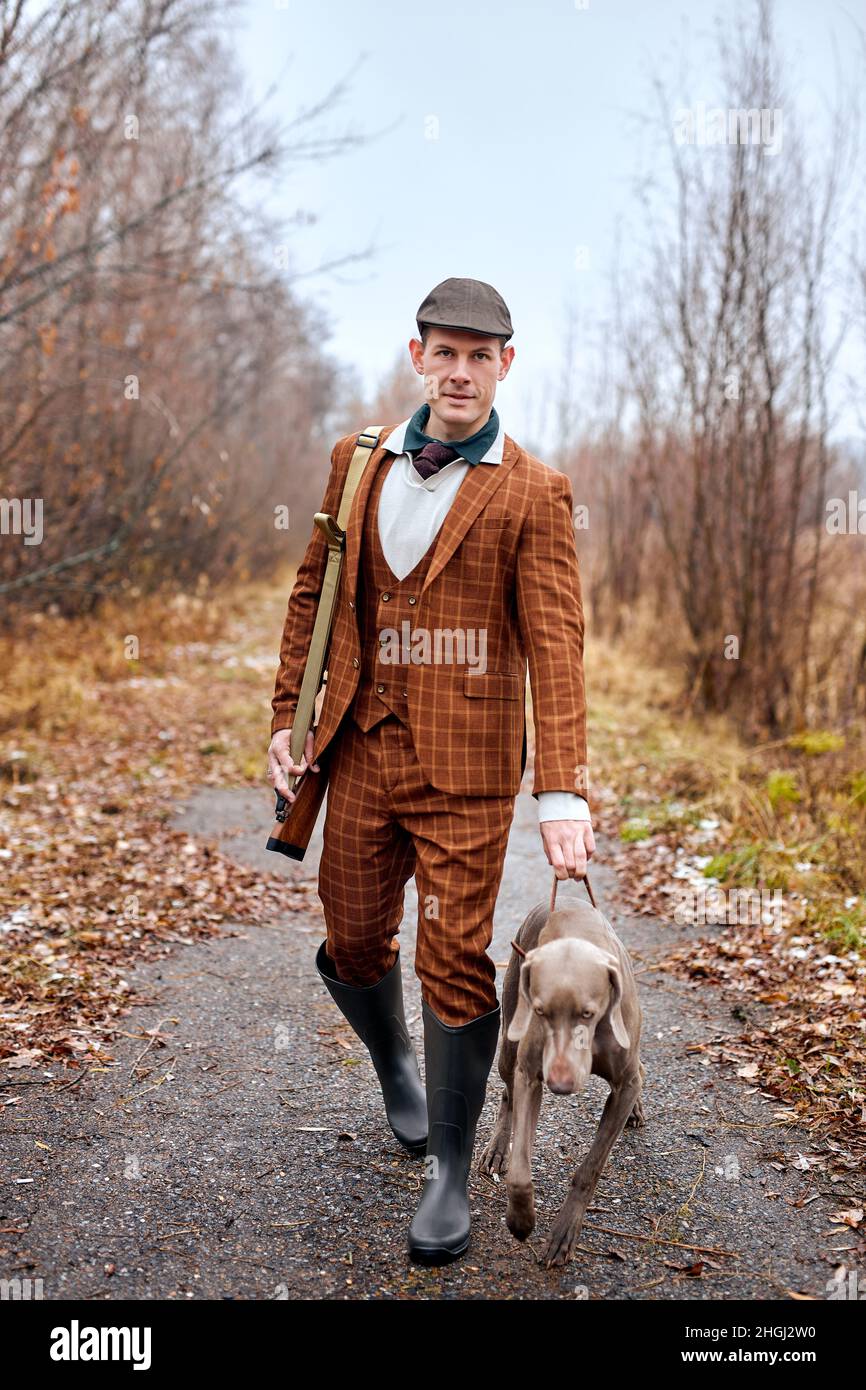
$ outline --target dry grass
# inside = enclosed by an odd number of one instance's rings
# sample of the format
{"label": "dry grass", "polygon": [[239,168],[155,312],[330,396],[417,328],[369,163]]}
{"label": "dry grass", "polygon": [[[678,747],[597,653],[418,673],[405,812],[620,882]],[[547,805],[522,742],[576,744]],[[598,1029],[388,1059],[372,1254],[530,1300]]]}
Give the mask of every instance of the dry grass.
{"label": "dry grass", "polygon": [[759,744],[746,742],[729,720],[721,716],[698,718],[683,711],[682,684],[678,670],[653,668],[640,653],[647,647],[637,637],[615,643],[596,637],[588,644],[587,665],[591,773],[595,787],[607,789],[608,800],[602,802],[623,840],[636,840],[718,819],[719,837],[710,871],[727,886],[777,888],[809,898],[814,918],[834,925],[851,946],[861,948],[866,937],[866,733],[861,727],[807,730],[797,736]]}
{"label": "dry grass", "polygon": [[107,605],[97,617],[64,622],[46,615],[0,641],[0,661],[8,673],[0,698],[0,1057],[10,1069],[59,1064],[75,1067],[107,1057],[114,1029],[131,1002],[125,975],[138,958],[164,954],[167,943],[211,936],[239,922],[267,923],[296,905],[308,907],[308,885],[289,888],[283,875],[250,871],[225,856],[215,842],[197,840],[170,825],[179,803],[199,787],[245,783],[260,786],[262,844],[272,823],[273,795],[264,777],[274,670],[287,590],[248,586],[244,591]]}

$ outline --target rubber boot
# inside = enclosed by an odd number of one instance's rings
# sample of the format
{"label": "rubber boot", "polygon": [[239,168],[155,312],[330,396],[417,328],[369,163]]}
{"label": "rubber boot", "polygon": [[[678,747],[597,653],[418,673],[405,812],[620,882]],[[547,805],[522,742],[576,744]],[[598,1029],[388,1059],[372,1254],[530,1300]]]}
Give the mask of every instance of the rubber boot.
{"label": "rubber boot", "polygon": [[426,1094],[420,1075],[414,1048],[405,1023],[400,952],[388,972],[374,985],[358,987],[341,982],[337,977],[334,963],[328,955],[325,940],[318,949],[315,962],[318,973],[343,1014],[368,1050],[381,1085],[387,1118],[393,1132],[400,1143],[416,1156],[425,1154],[427,1135],[427,1117]]}
{"label": "rubber boot", "polygon": [[496,1050],[501,1018],[501,1005],[462,1026],[445,1025],[422,998],[429,1134],[425,1180],[419,1204],[409,1228],[408,1243],[410,1259],[423,1264],[444,1264],[462,1255],[469,1245],[470,1217],[467,1187],[477,1123],[485,1098],[487,1081]]}

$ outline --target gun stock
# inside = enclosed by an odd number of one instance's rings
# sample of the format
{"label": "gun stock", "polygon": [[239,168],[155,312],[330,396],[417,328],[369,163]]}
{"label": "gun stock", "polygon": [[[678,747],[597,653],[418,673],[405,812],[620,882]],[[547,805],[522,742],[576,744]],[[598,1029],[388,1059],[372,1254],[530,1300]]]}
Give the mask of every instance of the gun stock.
{"label": "gun stock", "polygon": [[275,822],[275,829],[268,839],[266,848],[286,855],[298,861],[303,861],[326,791],[328,779],[328,753],[327,749],[323,759],[318,759],[321,770],[317,773],[307,769],[301,776],[294,789],[296,793],[295,801],[290,803],[284,822]]}

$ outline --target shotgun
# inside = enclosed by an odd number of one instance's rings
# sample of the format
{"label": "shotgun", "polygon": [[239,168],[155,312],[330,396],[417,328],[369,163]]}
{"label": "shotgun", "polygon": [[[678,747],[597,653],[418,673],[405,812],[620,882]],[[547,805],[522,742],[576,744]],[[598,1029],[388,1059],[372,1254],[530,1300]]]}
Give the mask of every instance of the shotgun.
{"label": "shotgun", "polygon": [[[342,493],[336,521],[329,513],[317,512],[313,520],[327,541],[328,554],[315,620],[291,732],[290,749],[293,763],[300,764],[308,731],[313,725],[316,700],[327,679],[325,665],[345,548],[347,522],[356,490],[379,439],[383,425],[368,427],[358,435]],[[321,769],[317,774],[308,768],[287,778],[289,790],[296,794],[292,803],[275,789],[275,819],[278,825],[268,838],[266,848],[299,860],[303,860],[325,794],[328,778],[328,752],[327,748],[323,758],[315,755]]]}

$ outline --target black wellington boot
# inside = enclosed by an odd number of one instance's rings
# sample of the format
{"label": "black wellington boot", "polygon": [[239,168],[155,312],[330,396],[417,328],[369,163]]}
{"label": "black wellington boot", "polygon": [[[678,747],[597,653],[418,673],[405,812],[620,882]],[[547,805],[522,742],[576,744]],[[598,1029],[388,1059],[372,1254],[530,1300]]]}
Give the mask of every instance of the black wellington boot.
{"label": "black wellington boot", "polygon": [[368,1050],[381,1085],[388,1121],[395,1136],[415,1156],[425,1154],[427,1135],[427,1116],[426,1093],[420,1075],[414,1048],[405,1024],[400,953],[387,973],[374,985],[363,987],[353,986],[337,980],[334,963],[328,955],[325,940],[318,949],[315,962],[318,973],[343,1014]]}
{"label": "black wellington boot", "polygon": [[443,1024],[422,999],[429,1131],[425,1181],[420,1201],[409,1228],[408,1246],[411,1259],[422,1264],[442,1264],[461,1256],[469,1245],[470,1219],[467,1185],[477,1123],[484,1102],[488,1077],[494,1059],[501,1020],[501,1005],[460,1027]]}

